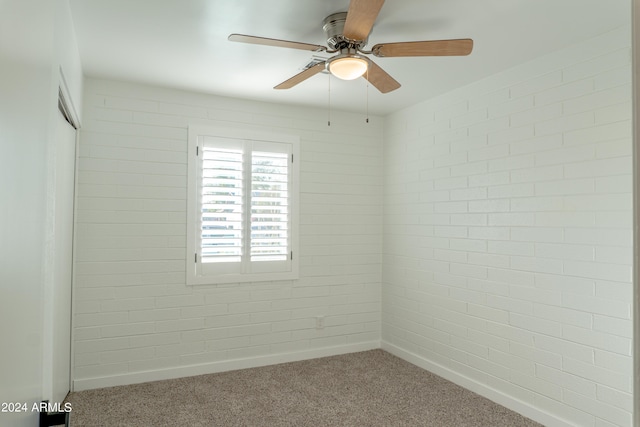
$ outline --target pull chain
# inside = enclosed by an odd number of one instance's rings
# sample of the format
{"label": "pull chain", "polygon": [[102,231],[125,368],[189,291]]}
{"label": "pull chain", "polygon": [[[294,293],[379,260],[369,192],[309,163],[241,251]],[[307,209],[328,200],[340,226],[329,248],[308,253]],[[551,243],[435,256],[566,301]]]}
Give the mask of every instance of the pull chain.
{"label": "pull chain", "polygon": [[366,74],[366,78],[367,82],[366,87],[366,123],[369,123],[369,69],[367,66]]}
{"label": "pull chain", "polygon": [[328,126],[332,125],[331,124],[330,119],[331,121],[331,75],[329,72],[328,79]]}

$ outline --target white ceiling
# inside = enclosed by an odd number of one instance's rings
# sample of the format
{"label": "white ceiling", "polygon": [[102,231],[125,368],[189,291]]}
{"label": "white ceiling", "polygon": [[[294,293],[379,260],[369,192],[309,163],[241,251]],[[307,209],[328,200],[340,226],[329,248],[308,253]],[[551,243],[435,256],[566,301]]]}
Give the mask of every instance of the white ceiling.
{"label": "white ceiling", "polygon": [[[297,50],[229,42],[226,36],[236,33],[326,45],[321,21],[331,13],[348,10],[348,0],[70,0],[84,72],[88,76],[139,82],[225,96],[281,103],[326,107],[328,100],[328,74],[319,74],[288,90],[274,90],[273,87],[300,71],[315,53]],[[380,42],[474,38],[474,51],[468,57],[372,58],[402,85],[401,89],[381,95],[373,86],[368,88],[369,113],[384,115],[550,52],[629,23],[631,18],[629,0],[387,0],[379,15],[370,37],[368,47]],[[364,79],[348,82],[331,78],[331,108],[359,112],[366,110],[367,85]]]}

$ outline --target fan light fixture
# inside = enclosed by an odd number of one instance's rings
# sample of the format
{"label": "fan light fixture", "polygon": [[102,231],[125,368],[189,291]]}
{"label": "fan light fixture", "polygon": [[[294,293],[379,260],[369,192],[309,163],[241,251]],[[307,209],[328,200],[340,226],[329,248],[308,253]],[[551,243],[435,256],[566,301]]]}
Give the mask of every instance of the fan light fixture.
{"label": "fan light fixture", "polygon": [[339,56],[331,60],[328,64],[329,71],[335,76],[344,80],[353,80],[363,75],[368,70],[368,61],[364,58],[357,55],[347,55],[345,56]]}

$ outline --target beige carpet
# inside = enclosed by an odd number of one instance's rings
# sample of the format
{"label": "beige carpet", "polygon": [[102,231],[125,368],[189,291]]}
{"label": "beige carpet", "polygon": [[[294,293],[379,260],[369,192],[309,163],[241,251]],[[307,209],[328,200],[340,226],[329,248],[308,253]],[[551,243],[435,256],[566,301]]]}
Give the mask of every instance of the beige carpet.
{"label": "beige carpet", "polygon": [[454,427],[476,426],[499,427],[537,426],[541,425],[484,398],[381,350],[363,352],[243,370],[163,381],[70,393],[67,400],[72,403],[71,426],[208,426],[415,426]]}

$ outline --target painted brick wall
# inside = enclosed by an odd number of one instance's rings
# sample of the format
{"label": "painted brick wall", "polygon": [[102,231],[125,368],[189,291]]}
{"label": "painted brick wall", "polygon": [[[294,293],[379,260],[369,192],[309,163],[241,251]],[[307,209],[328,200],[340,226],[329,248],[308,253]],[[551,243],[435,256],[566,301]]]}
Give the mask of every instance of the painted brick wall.
{"label": "painted brick wall", "polygon": [[[75,311],[74,320],[74,376],[76,389],[151,380],[378,347],[380,334],[382,193],[382,119],[375,117],[366,125],[363,116],[334,113],[331,128],[326,125],[326,111],[258,103],[116,82],[89,79],[86,83],[78,178]],[[301,136],[301,240],[300,279],[290,282],[186,287],[185,282],[185,263],[187,127],[191,120],[232,127],[245,126]],[[316,329],[315,316],[326,316],[324,329]]]}
{"label": "painted brick wall", "polygon": [[632,228],[631,89],[630,28],[621,28],[389,116],[385,122],[385,174],[382,339],[385,348],[551,425],[564,425],[559,419],[578,426],[630,426],[632,406],[631,313]]}

